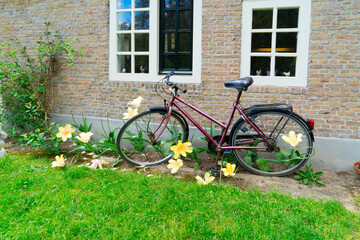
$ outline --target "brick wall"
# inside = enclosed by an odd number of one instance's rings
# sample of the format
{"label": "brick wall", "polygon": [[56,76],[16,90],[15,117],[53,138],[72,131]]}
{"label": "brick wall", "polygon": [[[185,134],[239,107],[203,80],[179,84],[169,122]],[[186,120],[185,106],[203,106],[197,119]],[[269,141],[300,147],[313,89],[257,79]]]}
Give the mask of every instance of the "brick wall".
{"label": "brick wall", "polygon": [[[29,46],[34,45],[37,36],[45,30],[44,22],[51,22],[51,29],[60,31],[64,37],[79,37],[79,42],[75,45],[82,49],[83,56],[76,59],[75,65],[71,67],[62,66],[63,71],[52,81],[53,113],[69,115],[71,111],[78,116],[83,110],[86,116],[103,117],[107,116],[118,120],[127,107],[125,103],[140,95],[146,97],[145,105],[163,104],[161,100],[154,92],[155,83],[147,83],[109,82],[108,75],[109,0],[65,0],[59,1],[21,0],[0,0],[0,42],[6,41],[10,38],[18,38],[20,43]],[[360,29],[359,10],[360,0],[345,1],[335,0],[313,0],[312,27],[310,43],[308,88],[269,87],[253,86],[244,95],[244,104],[279,102],[291,102],[295,107],[295,111],[307,118],[314,118],[316,125],[316,136],[350,138],[359,138],[360,103],[359,80],[360,59],[359,51]],[[240,75],[241,37],[241,2],[237,0],[203,0],[202,73],[202,84],[188,84],[189,93],[182,97],[225,122],[229,112],[222,109],[231,104],[236,95],[236,90],[226,89],[222,84],[227,80],[235,79]]]}

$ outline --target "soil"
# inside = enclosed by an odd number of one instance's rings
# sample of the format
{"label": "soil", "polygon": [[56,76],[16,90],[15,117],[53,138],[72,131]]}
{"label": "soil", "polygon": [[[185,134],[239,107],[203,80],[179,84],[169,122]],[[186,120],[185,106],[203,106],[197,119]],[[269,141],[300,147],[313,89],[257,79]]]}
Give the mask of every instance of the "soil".
{"label": "soil", "polygon": [[[329,170],[313,169],[316,171],[322,171],[323,175],[319,178],[326,183],[326,186],[315,186],[311,188],[305,185],[301,184],[291,175],[284,177],[274,177],[260,176],[244,170],[237,173],[234,177],[228,178],[222,178],[222,184],[230,184],[238,187],[242,189],[258,189],[265,192],[274,191],[290,195],[295,198],[300,197],[311,198],[317,200],[335,200],[340,202],[345,208],[354,212],[360,213],[360,174],[354,171],[347,171],[337,172]],[[203,177],[204,173],[212,166],[215,166],[215,158],[203,157],[198,170],[194,170],[195,161],[191,159],[185,159],[184,164],[176,174],[177,177],[191,180],[195,180],[195,176],[199,175]],[[166,164],[145,168],[139,168],[121,160],[115,169],[119,171],[137,171],[150,176],[156,174],[171,174]],[[33,154],[32,148],[25,148],[18,146],[14,140],[7,140],[5,147],[7,153]],[[110,156],[100,157],[109,163],[104,166],[113,169],[112,165],[116,158]],[[65,149],[70,146],[64,146]],[[354,199],[358,199],[357,203]]]}

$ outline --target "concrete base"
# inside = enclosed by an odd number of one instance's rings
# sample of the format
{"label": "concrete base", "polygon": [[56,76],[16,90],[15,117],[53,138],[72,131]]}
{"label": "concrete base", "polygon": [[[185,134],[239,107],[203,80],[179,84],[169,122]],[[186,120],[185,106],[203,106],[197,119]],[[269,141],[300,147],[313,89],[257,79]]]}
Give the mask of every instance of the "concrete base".
{"label": "concrete base", "polygon": [[[360,161],[360,139],[347,139],[333,138],[315,137],[315,141],[314,146],[316,153],[312,161],[312,166],[318,168],[323,169],[327,169],[337,171],[354,171],[353,166],[354,162]],[[94,118],[88,117],[87,120],[89,124],[93,123],[92,132],[95,133],[103,133],[101,122],[101,118]],[[69,123],[73,123],[71,116],[67,115],[53,115],[52,121],[57,122],[62,125]],[[109,119],[110,130],[112,130],[123,125],[123,120]],[[195,130],[197,131],[193,139],[197,139],[199,137],[203,135],[193,127],[190,130],[190,137]],[[102,120],[106,131],[108,131],[107,123],[106,118]],[[78,124],[82,123],[81,117],[74,117]],[[102,136],[94,134],[94,139],[97,140]]]}

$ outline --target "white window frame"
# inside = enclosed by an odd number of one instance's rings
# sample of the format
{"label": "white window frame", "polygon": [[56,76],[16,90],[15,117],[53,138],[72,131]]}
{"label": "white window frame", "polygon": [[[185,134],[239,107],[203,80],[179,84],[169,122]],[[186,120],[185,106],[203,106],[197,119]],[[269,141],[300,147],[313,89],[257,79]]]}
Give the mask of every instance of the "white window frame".
{"label": "white window frame", "polygon": [[[273,51],[265,56],[271,56],[274,60],[274,56],[295,56],[297,59],[295,77],[274,76],[275,62],[271,60],[271,76],[251,76],[254,80],[254,85],[288,86],[307,87],[308,67],[308,60],[311,24],[311,0],[243,0],[242,19],[241,67],[241,77],[250,76],[250,72],[251,56],[264,56],[264,53],[251,53],[251,37],[253,32],[260,32],[257,30],[252,30],[252,25],[253,9],[274,9],[273,14],[273,19],[277,19],[277,9],[290,8],[299,8],[298,28],[294,29],[291,29],[291,32],[298,32],[297,51],[296,53],[275,53],[275,49],[271,49]],[[273,27],[267,31],[272,33],[273,47],[275,42],[275,34],[282,31],[289,32],[285,29],[276,29],[275,22],[277,21],[273,21]]]}
{"label": "white window frame", "polygon": [[[118,52],[117,51],[117,33],[121,33],[117,29],[117,13],[122,11],[117,9],[117,0],[110,0],[110,20],[109,27],[110,25],[109,36],[109,81],[128,81],[151,82],[157,82],[160,78],[166,76],[163,74],[159,74],[159,42],[160,20],[159,16],[160,4],[160,0],[150,0],[149,12],[149,73],[118,73],[117,56]],[[193,0],[193,48],[192,71],[192,75],[185,75],[177,74],[172,77],[172,81],[183,83],[201,83],[201,47],[202,19],[202,1],[198,0]]]}

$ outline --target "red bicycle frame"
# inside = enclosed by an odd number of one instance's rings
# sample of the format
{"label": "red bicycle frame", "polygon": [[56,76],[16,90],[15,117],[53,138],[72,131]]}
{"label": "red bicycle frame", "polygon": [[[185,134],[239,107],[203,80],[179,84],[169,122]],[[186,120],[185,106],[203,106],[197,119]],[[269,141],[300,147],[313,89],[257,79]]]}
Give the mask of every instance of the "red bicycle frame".
{"label": "red bicycle frame", "polygon": [[[249,146],[243,146],[254,143],[255,141],[242,142],[237,144],[237,146],[231,146],[228,144],[223,145],[225,141],[226,136],[232,121],[236,110],[238,110],[243,119],[252,126],[252,127],[259,135],[267,145],[270,145],[265,134],[261,130],[257,125],[250,120],[239,106],[240,98],[242,92],[240,90],[236,100],[233,104],[233,107],[230,116],[226,125],[223,124],[219,121],[213,118],[197,108],[188,103],[175,94],[173,94],[168,106],[168,112],[166,120],[165,118],[165,123],[158,136],[154,141],[156,141],[165,129],[168,123],[174,106],[188,119],[193,123],[198,130],[202,133],[219,149],[224,150],[247,149],[267,149],[266,146],[261,147]],[[222,131],[220,143],[216,141],[186,112],[176,101],[176,100],[200,114],[216,124],[221,127]],[[162,120],[155,132],[159,129],[162,124],[164,120]]]}

